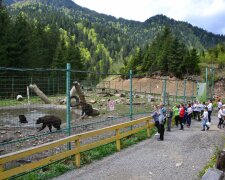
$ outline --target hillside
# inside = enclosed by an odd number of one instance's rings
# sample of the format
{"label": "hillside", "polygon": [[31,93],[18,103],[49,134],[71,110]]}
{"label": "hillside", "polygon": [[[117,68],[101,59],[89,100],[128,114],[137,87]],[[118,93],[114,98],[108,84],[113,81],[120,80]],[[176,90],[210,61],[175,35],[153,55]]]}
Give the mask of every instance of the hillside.
{"label": "hillside", "polygon": [[225,41],[225,36],[217,35],[211,33],[187,23],[173,20],[163,15],[158,15],[150,18],[144,22],[132,21],[105,15],[82,7],[69,0],[5,0],[10,14],[14,17],[22,12],[24,13],[31,23],[38,22],[45,26],[53,25],[66,31],[68,34],[75,35],[75,40],[80,49],[85,62],[88,63],[88,70],[97,71],[101,73],[118,72],[121,66],[123,66],[124,60],[129,60],[132,55],[134,54],[137,47],[144,47],[152,42],[158,33],[162,32],[165,26],[169,27],[174,35],[188,47],[194,47],[200,50],[208,48]]}

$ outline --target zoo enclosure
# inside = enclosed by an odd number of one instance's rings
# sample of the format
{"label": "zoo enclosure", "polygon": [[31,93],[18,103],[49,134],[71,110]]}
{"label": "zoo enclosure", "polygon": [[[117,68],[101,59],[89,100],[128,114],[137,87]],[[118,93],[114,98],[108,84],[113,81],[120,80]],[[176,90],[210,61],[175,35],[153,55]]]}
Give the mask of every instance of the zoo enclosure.
{"label": "zoo enclosure", "polygon": [[[129,79],[122,80],[119,76],[122,74],[98,74],[91,72],[86,72],[71,70],[68,65],[68,69],[36,69],[0,68],[0,100],[0,127],[1,131],[0,142],[0,155],[9,153],[36,146],[53,141],[71,135],[102,128],[120,123],[127,122],[135,118],[143,117],[143,114],[150,113],[152,102],[149,102],[148,95],[151,95],[151,100],[162,101],[166,103],[179,101],[184,102],[195,99],[197,86],[196,82],[178,81],[171,79],[158,79],[156,78],[152,80],[146,79],[141,80],[132,76],[132,72],[128,75]],[[80,82],[87,98],[88,102],[92,103],[94,101],[98,102],[91,105],[100,109],[101,116],[94,118],[80,119],[81,110],[70,106],[70,90],[75,80]],[[45,131],[37,132],[35,122],[38,117],[53,114],[60,117],[63,121],[62,130],[56,131],[49,133],[47,128]],[[38,96],[27,87],[31,84],[36,84],[52,102],[51,104],[46,104],[38,98]],[[49,156],[62,151],[68,147],[63,146],[56,150],[54,149],[42,155],[38,154],[24,160],[26,162],[34,161],[45,156]],[[116,100],[115,111],[108,112],[107,105],[108,98]],[[18,117],[21,113],[27,117],[28,124],[20,124]],[[9,169],[15,166],[21,165],[21,161],[11,164],[6,162],[5,169]],[[109,81],[105,80],[99,81],[101,76],[118,77]],[[19,94],[23,96],[23,101],[17,101],[15,96]],[[87,141],[92,142],[102,137],[92,137]],[[116,113],[121,108],[122,114]],[[126,96],[115,98],[123,94]],[[88,97],[94,94],[91,98]],[[188,86],[191,91],[188,90]]]}

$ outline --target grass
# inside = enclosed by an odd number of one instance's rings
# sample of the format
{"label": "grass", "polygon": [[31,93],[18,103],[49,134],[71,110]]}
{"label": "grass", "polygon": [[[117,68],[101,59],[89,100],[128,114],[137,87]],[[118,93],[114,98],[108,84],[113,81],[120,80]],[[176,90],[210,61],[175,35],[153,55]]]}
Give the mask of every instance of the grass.
{"label": "grass", "polygon": [[[217,147],[213,155],[207,163],[200,172],[199,171],[198,177],[201,179],[204,174],[206,173],[209,168],[213,168],[215,166],[218,154],[220,151],[221,150]],[[224,146],[225,148],[225,143]],[[224,139],[225,141],[225,138]]]}
{"label": "grass", "polygon": [[[44,180],[53,178],[63,174],[68,171],[76,169],[76,168],[73,163],[73,158],[68,158],[68,159],[49,165],[25,175],[18,177],[12,179],[23,180]],[[99,160],[107,156],[114,154],[116,151],[116,147],[115,142],[114,142],[93,149],[88,151],[84,152],[81,153],[81,166],[92,163],[94,161]],[[141,141],[147,139],[147,135],[146,130],[142,130],[142,131],[128,137],[121,139],[121,149],[124,149],[135,144],[136,144]],[[154,133],[155,135],[156,130],[154,127],[151,131],[151,137]]]}
{"label": "grass", "polygon": [[200,172],[199,171],[198,177],[201,178],[202,178],[202,176],[206,173],[209,168],[213,168],[216,162],[217,154],[218,153],[214,153],[214,154],[210,159],[208,162]]}

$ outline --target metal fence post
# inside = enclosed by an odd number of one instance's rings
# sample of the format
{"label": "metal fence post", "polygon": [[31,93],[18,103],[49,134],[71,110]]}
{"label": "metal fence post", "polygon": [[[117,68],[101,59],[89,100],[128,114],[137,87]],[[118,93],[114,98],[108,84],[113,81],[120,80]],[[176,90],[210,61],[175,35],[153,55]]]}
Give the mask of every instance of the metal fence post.
{"label": "metal fence post", "polygon": [[[71,68],[70,63],[67,63],[66,79],[66,89],[67,99],[66,101],[67,105],[66,112],[67,128],[67,135],[70,136],[71,134],[71,130],[70,115],[70,82]],[[67,147],[70,151],[71,147],[71,143],[68,143],[67,146]]]}
{"label": "metal fence post", "polygon": [[12,77],[12,86],[11,84],[12,88],[11,86],[12,95],[13,95],[14,91],[14,77]]}
{"label": "metal fence post", "polygon": [[178,81],[176,79],[176,101],[177,103],[178,90]]}
{"label": "metal fence post", "polygon": [[163,90],[163,103],[165,106],[166,102],[166,83],[167,79],[165,77],[164,81]]}
{"label": "metal fence post", "polygon": [[133,115],[132,110],[132,102],[133,101],[132,97],[133,99],[132,94],[133,94],[132,91],[132,71],[131,69],[129,74],[130,78],[130,120],[132,120],[132,113]]}
{"label": "metal fence post", "polygon": [[194,95],[194,82],[193,80],[192,87],[192,101],[193,103]]}
{"label": "metal fence post", "polygon": [[207,74],[205,74],[206,88],[206,95],[208,98],[208,68],[206,66],[206,70],[205,73]]}
{"label": "metal fence post", "polygon": [[211,99],[213,99],[214,93],[214,67],[212,67],[211,70]]}
{"label": "metal fence post", "polygon": [[141,81],[140,83],[140,94],[141,92]]}
{"label": "metal fence post", "polygon": [[149,92],[151,95],[151,79],[149,77],[150,82],[149,80]]}
{"label": "metal fence post", "polygon": [[186,80],[184,80],[184,91],[183,100],[185,104],[186,102]]}

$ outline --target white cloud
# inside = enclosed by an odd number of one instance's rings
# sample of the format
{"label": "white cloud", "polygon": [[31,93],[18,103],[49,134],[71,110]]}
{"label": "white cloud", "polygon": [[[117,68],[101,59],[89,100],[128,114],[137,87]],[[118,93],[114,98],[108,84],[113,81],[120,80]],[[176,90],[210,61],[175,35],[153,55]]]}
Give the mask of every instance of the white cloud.
{"label": "white cloud", "polygon": [[144,21],[150,17],[159,14],[163,14],[169,17],[177,20],[186,21],[196,26],[198,26],[215,33],[224,33],[225,25],[223,23],[225,15],[225,0],[165,0],[74,0],[75,3],[82,6],[96,11],[102,13],[110,15],[117,17],[122,17],[126,19],[138,20],[139,21]]}

